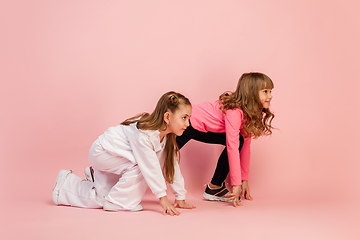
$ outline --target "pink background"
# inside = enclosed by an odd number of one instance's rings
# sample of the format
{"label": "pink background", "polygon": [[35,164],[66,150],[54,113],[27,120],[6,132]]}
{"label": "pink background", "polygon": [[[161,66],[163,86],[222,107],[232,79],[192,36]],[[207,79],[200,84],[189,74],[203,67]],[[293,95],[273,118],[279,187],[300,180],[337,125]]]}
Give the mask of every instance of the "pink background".
{"label": "pink background", "polygon": [[[360,210],[359,206],[360,160],[359,155],[360,115],[358,111],[360,83],[359,55],[360,29],[359,2],[354,0],[334,1],[272,1],[218,0],[172,1],[159,0],[145,1],[1,1],[0,6],[0,92],[1,119],[0,130],[0,180],[1,194],[0,215],[2,239],[73,239],[130,239],[217,239],[359,239]],[[197,205],[197,210],[182,210],[181,216],[174,218],[162,216],[156,199],[151,193],[147,194],[143,203],[145,211],[137,213],[108,213],[101,210],[92,210],[54,206],[50,195],[58,169],[73,169],[78,175],[83,176],[83,168],[88,165],[87,154],[91,143],[110,126],[143,111],[151,112],[161,94],[170,90],[181,92],[194,103],[217,99],[222,92],[235,89],[240,74],[250,71],[264,72],[273,79],[275,86],[271,108],[276,116],[273,125],[278,128],[272,136],[253,141],[251,162],[250,185],[254,201],[243,201],[244,207],[235,210],[228,204],[202,201],[203,185],[210,180],[221,148],[191,141],[182,150],[181,166],[188,192],[188,202]]]}

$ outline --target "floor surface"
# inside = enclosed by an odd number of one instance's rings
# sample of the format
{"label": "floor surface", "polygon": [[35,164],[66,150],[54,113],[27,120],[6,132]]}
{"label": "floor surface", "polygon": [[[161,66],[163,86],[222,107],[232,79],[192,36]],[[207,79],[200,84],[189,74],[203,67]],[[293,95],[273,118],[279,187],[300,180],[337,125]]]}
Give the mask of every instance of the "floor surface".
{"label": "floor surface", "polygon": [[36,239],[40,240],[73,239],[84,239],[88,240],[97,239],[294,239],[324,239],[328,240],[337,239],[360,239],[359,225],[360,221],[360,209],[358,204],[354,202],[339,201],[334,199],[310,199],[304,200],[269,197],[264,195],[254,196],[254,201],[243,201],[243,207],[234,208],[231,204],[219,202],[210,202],[202,199],[202,192],[190,192],[187,201],[198,208],[191,210],[181,210],[180,216],[171,217],[162,215],[160,206],[156,198],[149,191],[145,196],[143,202],[144,210],[136,213],[126,212],[107,212],[100,209],[85,209],[55,205],[51,199],[50,189],[48,195],[39,194],[37,198],[30,198],[26,201],[9,201],[1,206],[1,231],[2,239]]}

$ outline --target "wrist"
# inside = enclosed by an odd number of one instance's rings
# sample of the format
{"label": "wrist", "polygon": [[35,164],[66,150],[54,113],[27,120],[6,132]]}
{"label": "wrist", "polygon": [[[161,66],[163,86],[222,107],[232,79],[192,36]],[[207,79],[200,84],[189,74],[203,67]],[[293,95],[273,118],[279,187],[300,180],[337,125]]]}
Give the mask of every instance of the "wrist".
{"label": "wrist", "polygon": [[167,195],[164,196],[159,198],[159,201],[164,201],[168,200]]}

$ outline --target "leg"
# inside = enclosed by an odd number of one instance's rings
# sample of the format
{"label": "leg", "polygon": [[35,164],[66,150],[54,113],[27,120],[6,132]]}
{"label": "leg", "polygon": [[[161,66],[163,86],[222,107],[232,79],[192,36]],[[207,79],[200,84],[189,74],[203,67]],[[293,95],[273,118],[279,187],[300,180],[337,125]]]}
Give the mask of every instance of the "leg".
{"label": "leg", "polygon": [[134,209],[139,205],[147,188],[147,185],[145,181],[138,165],[134,165],[133,167],[129,169],[122,175],[118,181],[110,190],[108,194],[105,198],[110,202],[121,207],[121,209],[129,210]]}
{"label": "leg", "polygon": [[103,197],[107,195],[112,187],[118,182],[120,177],[126,170],[135,165],[126,159],[114,156],[105,151],[97,139],[91,147],[89,153],[89,160],[94,170],[93,174],[94,180],[94,185],[100,195]]}
{"label": "leg", "polygon": [[[190,126],[191,127],[188,132],[186,130],[181,137],[177,137],[177,141],[180,149],[188,140],[193,139],[202,142],[212,144],[220,144],[226,146],[226,133],[201,132],[196,130]],[[211,182],[212,184],[220,187],[225,180],[228,174],[229,170],[229,165],[228,161],[227,148],[225,147],[218,160],[217,166]],[[241,151],[244,141],[243,135],[239,135],[240,144],[239,148],[239,152]]]}
{"label": "leg", "polygon": [[213,144],[218,144],[226,146],[226,137],[225,133],[220,133],[206,132],[198,132],[198,134],[194,137],[194,141],[195,140],[206,143]]}
{"label": "leg", "polygon": [[[212,180],[210,184],[220,187],[224,181],[229,171],[228,157],[227,154],[227,148],[225,147],[220,156],[218,160],[217,166]],[[226,146],[226,134],[224,133],[217,133],[209,132],[205,133],[201,132],[195,137],[195,140],[202,142],[213,144],[220,144]]]}
{"label": "leg", "polygon": [[118,182],[121,175],[112,173],[111,172],[103,171],[96,169],[94,171],[94,177],[95,181],[93,182],[94,186],[99,194],[103,200],[103,202],[106,201],[105,198],[108,194],[113,186]]}
{"label": "leg", "polygon": [[225,180],[228,174],[229,170],[229,165],[228,160],[227,149],[226,146],[219,157],[215,171],[211,181],[211,185],[212,184],[216,186],[221,186],[222,184]]}
{"label": "leg", "polygon": [[56,185],[61,182],[61,186],[55,186],[53,192],[57,196],[52,198],[57,205],[65,205],[78,207],[89,208],[102,208],[101,200],[97,193],[93,183],[87,181],[73,174],[69,171],[62,170],[58,173],[60,174],[65,172],[66,175],[63,175],[61,181],[59,181],[59,174],[58,176]]}
{"label": "leg", "polygon": [[202,132],[201,132],[193,128],[190,122],[190,125],[184,132],[181,136],[177,136],[176,138],[177,144],[180,150],[189,140],[193,139],[201,142],[213,144],[221,144],[225,146],[226,144],[225,133]]}
{"label": "leg", "polygon": [[[226,137],[225,133],[201,132],[197,130],[196,130],[190,125],[185,131],[182,136],[179,136],[176,138],[179,149],[187,142],[191,139],[193,139],[202,142],[212,144],[220,144],[226,146]],[[220,186],[225,179],[229,171],[229,166],[227,158],[227,149],[225,148],[221,155],[220,155],[217,168],[214,176],[218,176],[219,180],[215,178],[211,183],[215,185]],[[223,175],[225,175],[225,177],[222,181]]]}
{"label": "leg", "polygon": [[95,182],[89,182],[73,174],[69,171],[63,170],[59,172],[56,185],[53,190],[53,199],[56,204],[60,204],[80,207],[89,208],[101,208],[106,200],[105,197],[114,185],[118,182],[121,175],[134,165],[134,164],[125,159],[113,156],[105,151],[99,143],[98,141],[95,141],[89,152],[89,160],[96,170],[94,174]]}
{"label": "leg", "polygon": [[[217,166],[212,179],[211,184],[218,186],[221,186],[222,182],[224,182],[229,172],[229,165],[228,161],[227,148],[225,147],[218,160]],[[241,150],[244,142],[244,139],[242,135],[239,135],[240,144],[239,147],[239,154]]]}
{"label": "leg", "polygon": [[89,160],[94,169],[94,186],[103,201],[104,209],[108,208],[109,204],[117,206],[116,208],[123,210],[130,210],[135,209],[140,202],[146,190],[147,185],[143,177],[137,164],[132,163],[126,159],[111,155],[102,148],[101,144],[96,140],[89,152]]}

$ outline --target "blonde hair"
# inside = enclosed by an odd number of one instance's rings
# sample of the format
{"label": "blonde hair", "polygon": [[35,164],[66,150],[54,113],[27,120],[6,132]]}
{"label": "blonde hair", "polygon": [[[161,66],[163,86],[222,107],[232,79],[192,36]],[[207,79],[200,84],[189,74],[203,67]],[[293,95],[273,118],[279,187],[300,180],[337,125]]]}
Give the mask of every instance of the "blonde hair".
{"label": "blonde hair", "polygon": [[255,72],[245,73],[240,77],[235,92],[224,92],[219,98],[221,105],[221,110],[225,113],[229,109],[239,108],[243,110],[244,116],[243,128],[245,133],[245,137],[250,137],[257,138],[263,135],[271,135],[273,127],[272,127],[271,123],[275,115],[267,108],[264,109],[259,97],[259,91],[263,89],[273,89],[274,85],[271,79],[266,74]]}
{"label": "blonde hair", "polygon": [[[173,113],[178,109],[181,104],[191,105],[190,101],[186,97],[179,93],[171,91],[162,95],[157,104],[154,111],[151,114],[147,113],[143,113],[128,119],[127,119],[120,124],[125,125],[129,125],[133,123],[137,123],[137,128],[144,130],[166,130],[167,126],[164,120],[164,115],[167,111],[171,111]],[[167,134],[167,138],[165,146],[165,152],[166,154],[163,169],[166,181],[169,183],[173,183],[173,180],[175,171],[174,164],[174,160],[179,154],[179,149],[176,142],[175,134],[172,133]],[[180,161],[180,155],[179,158]]]}

